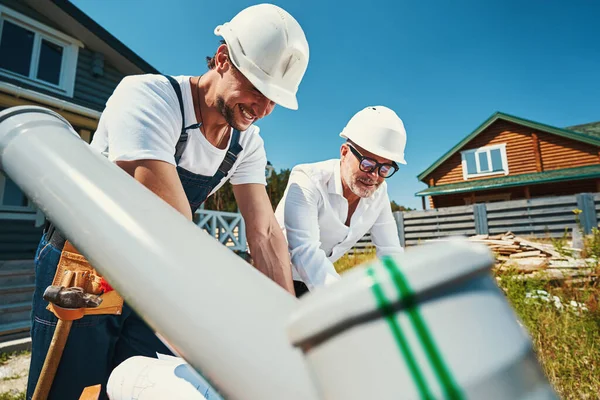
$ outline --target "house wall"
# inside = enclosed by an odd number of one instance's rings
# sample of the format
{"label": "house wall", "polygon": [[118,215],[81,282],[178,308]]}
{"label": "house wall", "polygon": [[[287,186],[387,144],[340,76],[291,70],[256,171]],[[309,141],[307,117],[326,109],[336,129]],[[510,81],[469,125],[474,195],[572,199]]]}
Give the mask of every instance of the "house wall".
{"label": "house wall", "polygon": [[[104,60],[104,66],[102,75],[94,75],[92,72],[92,62],[94,55],[94,51],[87,47],[79,48],[74,91],[72,98],[60,95],[50,91],[2,76],[0,76],[0,80],[15,84],[15,85],[34,90],[45,94],[99,111],[103,110],[107,99],[112,93],[117,85],[125,75],[119,71],[112,65],[108,61]],[[25,4],[15,0],[0,0],[0,5],[3,5],[40,22],[63,33],[68,34],[51,20]],[[85,42],[80,38],[76,38],[84,43],[85,47]]]}
{"label": "house wall", "polygon": [[540,134],[539,137],[542,166],[544,171],[582,166],[591,165],[600,163],[599,148],[595,146],[588,144],[567,139],[556,135],[548,134]]}
{"label": "house wall", "polygon": [[[600,163],[598,147],[578,142],[502,120],[498,120],[464,146],[461,150],[474,149],[488,145],[506,143],[506,147],[509,175],[514,175],[538,172],[534,150],[534,140],[531,133],[536,133],[538,139],[542,171],[596,164]],[[460,182],[464,182],[460,151],[458,151],[422,181],[430,185],[432,178],[434,186]],[[470,181],[493,178],[495,175],[476,178],[469,178]]]}
{"label": "house wall", "polygon": [[432,196],[432,208],[449,207],[460,206],[473,203],[473,198],[476,203],[495,201],[527,199],[526,188],[529,187],[529,194],[530,198],[568,195],[583,193],[599,192],[600,186],[600,180],[594,179],[588,179],[586,180],[580,180],[525,186],[521,186],[509,188],[443,195]]}

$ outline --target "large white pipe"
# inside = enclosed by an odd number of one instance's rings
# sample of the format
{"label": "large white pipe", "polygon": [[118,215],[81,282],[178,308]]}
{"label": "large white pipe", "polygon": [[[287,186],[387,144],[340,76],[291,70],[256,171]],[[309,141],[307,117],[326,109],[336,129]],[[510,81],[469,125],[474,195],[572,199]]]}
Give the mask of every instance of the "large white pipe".
{"label": "large white pipe", "polygon": [[297,304],[297,300],[204,232],[108,160],[88,147],[74,132],[67,121],[54,112],[40,107],[25,106],[7,109],[0,113],[0,167],[74,244],[109,280],[130,305],[195,368],[222,392],[226,398],[237,399],[311,400],[318,398],[300,353],[289,345],[285,332],[285,321]]}

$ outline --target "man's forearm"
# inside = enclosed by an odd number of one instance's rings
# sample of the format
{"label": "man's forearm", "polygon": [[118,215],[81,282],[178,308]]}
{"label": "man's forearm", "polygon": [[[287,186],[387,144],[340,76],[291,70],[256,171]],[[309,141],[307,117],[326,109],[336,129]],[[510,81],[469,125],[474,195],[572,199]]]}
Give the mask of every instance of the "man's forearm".
{"label": "man's forearm", "polygon": [[255,267],[264,274],[295,296],[295,294],[292,277],[290,260],[286,242],[281,230],[273,217],[273,219],[266,233],[248,232],[248,239],[250,250]]}

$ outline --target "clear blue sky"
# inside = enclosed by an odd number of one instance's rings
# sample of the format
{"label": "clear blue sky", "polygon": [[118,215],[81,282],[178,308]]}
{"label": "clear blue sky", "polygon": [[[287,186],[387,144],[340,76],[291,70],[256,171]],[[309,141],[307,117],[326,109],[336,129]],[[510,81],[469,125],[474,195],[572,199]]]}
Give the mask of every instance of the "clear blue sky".
{"label": "clear blue sky", "polygon": [[[310,62],[299,92],[299,111],[290,111],[280,107],[259,123],[269,159],[278,170],[299,164],[338,157],[341,140],[338,135],[352,114],[369,105],[384,105],[393,109],[404,120],[408,136],[406,155],[407,165],[388,181],[390,198],[403,205],[420,208],[421,200],[413,195],[425,186],[415,177],[495,112],[500,111],[547,124],[562,127],[600,120],[600,2],[596,0],[444,0],[432,1],[422,0],[356,1],[289,0],[273,2],[292,14],[304,28],[310,47]],[[213,34],[214,27],[229,20],[242,9],[257,2],[239,0],[225,1],[188,0],[155,1],[129,0],[73,0],[73,3],[162,73],[177,75],[199,75],[206,71],[204,58],[214,52],[220,39]]]}

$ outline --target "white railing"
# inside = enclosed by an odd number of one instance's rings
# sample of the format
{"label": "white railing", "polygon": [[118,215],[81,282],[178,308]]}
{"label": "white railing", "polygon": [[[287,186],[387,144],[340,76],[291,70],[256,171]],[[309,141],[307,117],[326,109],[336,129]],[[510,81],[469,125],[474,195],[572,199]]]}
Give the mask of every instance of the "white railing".
{"label": "white railing", "polygon": [[239,251],[243,252],[247,250],[247,243],[245,231],[245,223],[240,213],[217,211],[200,209],[196,211],[197,225],[202,229],[215,238],[222,244],[226,246],[231,250]]}
{"label": "white railing", "polygon": [[92,150],[60,115],[40,107],[26,106],[7,109],[0,113],[0,167],[102,274],[155,331],[228,399],[315,400],[317,395],[299,350],[292,347],[286,335],[285,324],[298,303],[296,299],[195,225],[106,158]]}

